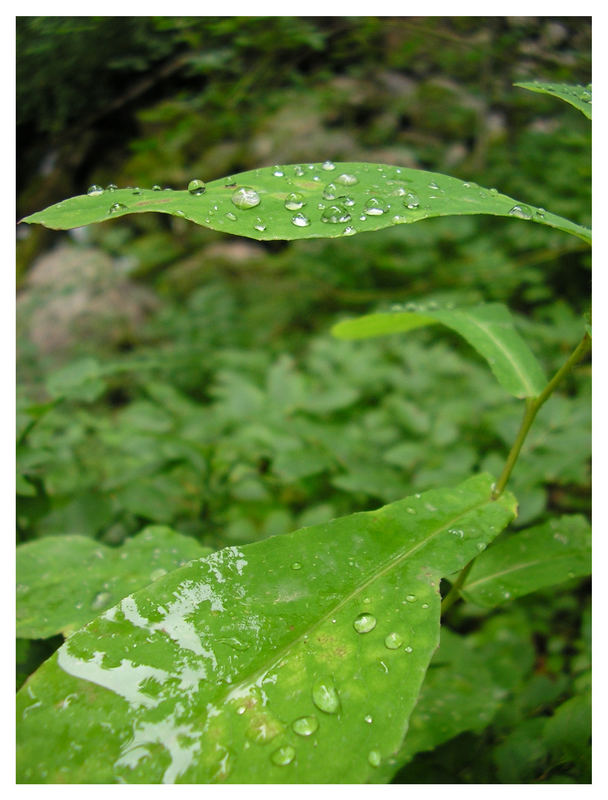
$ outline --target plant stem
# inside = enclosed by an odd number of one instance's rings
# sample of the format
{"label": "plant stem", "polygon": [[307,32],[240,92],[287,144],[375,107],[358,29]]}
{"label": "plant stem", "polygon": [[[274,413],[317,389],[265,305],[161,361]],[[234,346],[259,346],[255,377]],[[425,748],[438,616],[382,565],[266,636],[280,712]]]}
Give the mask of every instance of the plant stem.
{"label": "plant stem", "polygon": [[[494,501],[503,493],[517,460],[527,435],[539,410],[550,396],[561,381],[588,352],[591,347],[591,339],[587,332],[581,341],[566,361],[536,398],[526,398],[525,412],[518,433],[509,453],[501,474],[493,488],[491,497]],[[475,560],[475,557],[460,572],[441,605],[441,611],[442,615],[459,599],[460,593]]]}

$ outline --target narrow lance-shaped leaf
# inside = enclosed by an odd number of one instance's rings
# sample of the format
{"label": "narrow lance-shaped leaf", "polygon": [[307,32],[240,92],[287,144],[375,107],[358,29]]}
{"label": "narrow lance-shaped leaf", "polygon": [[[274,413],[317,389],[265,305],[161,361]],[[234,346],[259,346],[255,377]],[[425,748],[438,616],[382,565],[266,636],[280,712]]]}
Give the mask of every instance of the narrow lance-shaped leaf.
{"label": "narrow lance-shaped leaf", "polygon": [[572,105],[584,114],[588,119],[592,119],[592,88],[591,84],[584,86],[534,81],[536,82],[519,82],[514,84],[515,86],[539,93],[557,97]]}
{"label": "narrow lance-shaped leaf", "polygon": [[359,339],[408,331],[416,328],[439,323],[451,328],[466,339],[487,361],[499,383],[510,393],[517,397],[534,397],[541,393],[546,384],[547,380],[542,368],[532,352],[516,330],[513,319],[508,309],[502,304],[494,303],[461,309],[419,310],[372,314],[338,323],[331,329],[334,336],[344,339]]}
{"label": "narrow lance-shaped leaf", "polygon": [[475,562],[469,574],[467,582],[461,592],[465,598],[481,606],[491,608],[535,591],[562,583],[572,578],[585,576],[591,573],[591,529],[586,519],[579,515],[558,518],[512,535],[498,542],[481,555]]}
{"label": "narrow lance-shaped leaf", "polygon": [[285,240],[341,237],[439,216],[485,214],[517,218],[544,224],[575,235],[590,243],[591,231],[564,218],[489,189],[442,174],[382,164],[325,162],[260,168],[198,186],[203,181],[193,181],[193,191],[154,190],[126,188],[109,191],[94,186],[87,195],[70,198],[24,218],[25,222],[42,224],[53,229],[67,229],[118,218],[128,214],[154,211],[174,215],[215,230],[261,240]]}
{"label": "narrow lance-shaped leaf", "polygon": [[482,474],[452,489],[433,490],[383,507],[242,547],[230,547],[181,568],[127,598],[76,633],[29,679],[18,695],[19,742],[18,750],[20,782],[251,783],[292,783],[365,782],[383,761],[398,750],[438,638],[440,605],[439,576],[459,569],[484,548],[515,515],[512,495],[490,500],[492,477]]}
{"label": "narrow lance-shaped leaf", "polygon": [[20,545],[17,549],[16,561],[17,583],[17,636],[25,638],[45,638],[60,633],[67,634],[81,627],[126,595],[152,582],[192,559],[208,554],[212,550],[202,546],[195,540],[166,527],[150,526],[118,548],[111,548],[85,536],[50,536]]}

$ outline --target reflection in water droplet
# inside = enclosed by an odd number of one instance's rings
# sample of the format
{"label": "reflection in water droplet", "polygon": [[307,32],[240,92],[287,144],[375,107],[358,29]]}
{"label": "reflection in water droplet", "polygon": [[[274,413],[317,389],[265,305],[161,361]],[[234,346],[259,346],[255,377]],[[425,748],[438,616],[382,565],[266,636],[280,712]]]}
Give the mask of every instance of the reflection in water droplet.
{"label": "reflection in water droplet", "polygon": [[540,207],[536,209],[535,214],[536,217],[543,219],[546,213],[545,209],[541,207]]}
{"label": "reflection in water droplet", "polygon": [[436,182],[435,181],[431,181],[428,185],[429,188],[436,190],[440,188]]}
{"label": "reflection in water droplet", "polygon": [[322,711],[328,714],[336,714],[340,708],[340,700],[332,679],[320,679],[315,682],[312,688],[312,698],[315,705]]}
{"label": "reflection in water droplet", "polygon": [[406,598],[405,598],[408,603],[412,603],[416,602],[417,599],[415,595],[409,594],[411,595],[407,595]]}
{"label": "reflection in water droplet", "polygon": [[297,165],[294,168],[294,172],[296,176],[301,177],[304,175],[304,170],[301,166]]}
{"label": "reflection in water droplet", "polygon": [[93,601],[91,606],[92,610],[99,610],[103,608],[107,605],[111,598],[110,592],[99,592],[95,597]]}
{"label": "reflection in water droplet", "polygon": [[375,767],[379,767],[381,760],[381,753],[377,750],[371,750],[368,755],[368,761],[371,766]]}
{"label": "reflection in water droplet", "polygon": [[279,166],[275,166],[273,170],[273,176],[278,177],[284,177],[284,172]]}
{"label": "reflection in water droplet", "polygon": [[358,615],[353,622],[354,629],[360,634],[370,632],[376,627],[377,621],[373,615],[364,612]]}
{"label": "reflection in water droplet", "polygon": [[405,196],[403,202],[406,207],[411,210],[418,208],[420,203],[418,196],[411,192],[407,192]]}
{"label": "reflection in water droplet", "polygon": [[93,185],[88,188],[87,193],[88,196],[97,196],[102,195],[104,191],[103,187],[102,187],[98,185]]}
{"label": "reflection in water droplet", "polygon": [[366,723],[370,724],[374,721],[373,720],[372,716],[368,714],[368,715],[365,716],[364,719]]}
{"label": "reflection in water droplet", "polygon": [[429,608],[429,604],[427,603],[423,603],[421,607],[424,609],[428,609]]}
{"label": "reflection in water droplet", "polygon": [[343,231],[344,236],[345,235],[352,235],[356,233],[356,229],[355,228],[351,226],[347,226]]}
{"label": "reflection in water droplet", "polygon": [[321,216],[321,221],[325,223],[332,223],[332,224],[349,222],[351,218],[350,214],[343,208],[339,206],[330,206],[324,210]]}
{"label": "reflection in water droplet", "polygon": [[304,737],[312,735],[319,727],[318,719],[313,715],[297,718],[292,724],[293,731],[297,734]]}
{"label": "reflection in water droplet", "polygon": [[384,643],[388,649],[398,649],[403,643],[403,639],[401,635],[395,632],[392,632],[386,636]]}
{"label": "reflection in water droplet", "polygon": [[187,188],[190,194],[197,196],[203,194],[206,189],[206,185],[202,180],[198,179],[192,179],[188,184]]}
{"label": "reflection in water droplet", "polygon": [[235,214],[231,212],[227,212],[225,215],[227,219],[232,220],[230,221],[235,221],[237,220],[237,216]]}
{"label": "reflection in water droplet", "polygon": [[408,653],[412,653],[413,652],[413,648],[410,646],[406,646],[404,649],[404,651]]}
{"label": "reflection in water droplet", "polygon": [[118,189],[117,185],[112,183],[111,183],[106,186],[106,191],[108,191],[112,192]]}
{"label": "reflection in water droplet", "polygon": [[509,215],[519,218],[528,220],[532,218],[532,210],[527,206],[522,204],[520,205],[516,205],[511,208],[509,212]]}
{"label": "reflection in water droplet", "polygon": [[336,180],[339,184],[350,186],[355,185],[359,182],[357,177],[351,174],[345,173],[338,176]]}
{"label": "reflection in water droplet", "polygon": [[296,561],[291,564],[291,569],[294,570],[299,570],[302,568],[302,564],[301,563]]}
{"label": "reflection in water droplet", "polygon": [[322,197],[326,200],[334,200],[336,197],[338,189],[334,183],[328,183],[324,188],[322,193]]}
{"label": "reflection in water droplet", "polygon": [[119,212],[127,210],[127,206],[123,204],[119,203],[114,203],[109,209],[108,213],[110,213],[110,214]]}
{"label": "reflection in water droplet", "polygon": [[366,202],[364,209],[364,213],[374,216],[381,215],[386,211],[386,207],[381,201],[374,197],[370,197]]}
{"label": "reflection in water droplet", "polygon": [[233,204],[238,208],[244,210],[256,207],[261,202],[258,193],[253,188],[247,187],[241,187],[234,192],[231,198]]}
{"label": "reflection in water droplet", "polygon": [[331,171],[335,169],[335,164],[328,160],[321,165],[324,170]]}
{"label": "reflection in water droplet", "polygon": [[284,204],[286,209],[291,211],[295,211],[301,209],[305,203],[304,196],[300,193],[296,192],[292,192],[286,196]]}
{"label": "reflection in water droplet", "polygon": [[290,744],[277,749],[271,756],[271,761],[278,766],[286,766],[290,764],[295,757],[295,750]]}
{"label": "reflection in water droplet", "polygon": [[310,225],[310,221],[304,214],[300,213],[295,215],[291,220],[293,224],[299,227],[306,227]]}
{"label": "reflection in water droplet", "polygon": [[254,226],[255,229],[261,232],[265,231],[266,230],[266,226],[260,218],[258,217]]}

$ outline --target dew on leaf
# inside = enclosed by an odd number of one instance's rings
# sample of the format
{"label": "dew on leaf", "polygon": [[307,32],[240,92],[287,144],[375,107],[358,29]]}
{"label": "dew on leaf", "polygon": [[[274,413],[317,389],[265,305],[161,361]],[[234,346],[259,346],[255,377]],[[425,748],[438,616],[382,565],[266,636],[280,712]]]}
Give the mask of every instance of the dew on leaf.
{"label": "dew on leaf", "polygon": [[142,192],[141,188],[137,187],[135,187],[132,192],[133,195],[141,195],[142,193]]}
{"label": "dew on leaf", "polygon": [[291,211],[295,211],[300,209],[304,206],[305,202],[304,197],[301,193],[297,192],[292,192],[286,196],[284,204],[286,209]]}
{"label": "dew on leaf", "polygon": [[522,219],[528,220],[532,218],[532,210],[527,206],[523,204],[513,206],[509,211],[509,215]]}
{"label": "dew on leaf", "polygon": [[279,166],[275,166],[273,170],[273,176],[278,177],[284,177],[284,172]]}
{"label": "dew on leaf", "polygon": [[355,228],[351,226],[347,226],[343,231],[344,236],[345,235],[352,235],[356,233],[356,229]]}
{"label": "dew on leaf", "polygon": [[327,171],[331,171],[335,169],[335,164],[329,160],[327,160],[322,164],[322,168]]}
{"label": "dew on leaf", "polygon": [[155,191],[161,191],[162,189],[162,187],[160,185],[156,184],[152,186],[152,190]]}
{"label": "dew on leaf", "polygon": [[364,721],[369,724],[370,724],[374,721],[373,720],[372,716],[368,714],[364,717]]}
{"label": "dew on leaf", "polygon": [[225,215],[227,219],[232,220],[230,221],[235,221],[237,220],[237,216],[232,212],[227,212]]}
{"label": "dew on leaf", "polygon": [[334,183],[328,183],[324,188],[322,193],[322,197],[326,200],[335,200],[338,190]]}
{"label": "dew on leaf", "polygon": [[419,207],[420,203],[419,199],[417,195],[411,192],[407,192],[404,197],[403,202],[406,207],[411,210],[415,209]]}
{"label": "dew on leaf", "polygon": [[350,222],[351,218],[350,214],[343,208],[339,206],[330,206],[324,210],[321,216],[321,221],[325,223],[329,223],[333,224]]}
{"label": "dew on leaf", "polygon": [[343,173],[336,178],[336,182],[337,182],[343,185],[350,186],[355,185],[359,182],[357,177],[351,174],[347,173]]}
{"label": "dew on leaf", "polygon": [[92,185],[88,188],[87,193],[87,195],[92,197],[102,195],[104,191],[103,187],[102,187],[98,185]]}
{"label": "dew on leaf", "polygon": [[438,184],[434,181],[430,181],[428,185],[428,188],[432,189],[437,190],[440,188]]}
{"label": "dew on leaf", "polygon": [[204,193],[206,189],[206,185],[202,180],[198,179],[192,179],[188,184],[187,188],[189,193],[196,196],[200,195]]}
{"label": "dew on leaf", "polygon": [[322,711],[328,714],[336,714],[340,708],[340,702],[338,693],[331,679],[319,679],[313,684],[312,691],[312,699],[315,705]]}
{"label": "dew on leaf", "polygon": [[381,762],[381,753],[377,750],[371,750],[368,755],[368,761],[371,766],[375,767],[379,767]]}
{"label": "dew on leaf", "polygon": [[289,745],[285,746],[281,747],[274,751],[271,756],[271,761],[278,766],[287,766],[295,759],[295,749]]}
{"label": "dew on leaf", "polygon": [[300,213],[293,216],[291,222],[298,227],[306,227],[310,225],[310,221],[304,214]]}
{"label": "dew on leaf", "polygon": [[291,569],[296,571],[301,569],[302,568],[302,564],[300,562],[296,561],[291,564]]}
{"label": "dew on leaf", "polygon": [[294,168],[294,172],[297,177],[302,177],[304,174],[304,170],[301,166],[297,165]]}
{"label": "dew on leaf", "polygon": [[388,649],[394,650],[399,648],[403,643],[403,639],[401,635],[395,632],[392,632],[386,636],[384,641],[385,645]]}
{"label": "dew on leaf", "polygon": [[415,595],[411,594],[408,594],[405,599],[408,603],[412,603],[416,602],[417,598]]}
{"label": "dew on leaf", "polygon": [[413,648],[410,646],[406,646],[404,649],[404,651],[408,653],[412,653],[413,652]]}
{"label": "dew on leaf", "polygon": [[292,724],[293,731],[297,734],[304,737],[312,735],[318,728],[319,724],[317,718],[313,715],[297,718]]}
{"label": "dew on leaf", "polygon": [[266,226],[260,218],[258,217],[254,226],[254,228],[260,232],[262,232],[266,230]]}
{"label": "dew on leaf", "polygon": [[353,623],[353,626],[356,632],[361,634],[370,632],[376,627],[377,621],[375,617],[371,614],[364,612],[356,617]]}
{"label": "dew on leaf", "polygon": [[121,203],[115,203],[110,206],[108,213],[110,213],[110,214],[119,212],[127,210],[127,206]]}
{"label": "dew on leaf", "polygon": [[258,206],[261,202],[258,194],[252,187],[242,187],[233,192],[231,199],[233,204],[239,209],[246,210]]}
{"label": "dew on leaf", "polygon": [[386,210],[385,205],[381,201],[374,197],[370,197],[366,202],[364,209],[364,213],[370,215],[374,216],[378,216],[384,214]]}
{"label": "dew on leaf", "polygon": [[108,191],[112,192],[118,189],[118,186],[115,184],[111,183],[106,186],[106,191]]}

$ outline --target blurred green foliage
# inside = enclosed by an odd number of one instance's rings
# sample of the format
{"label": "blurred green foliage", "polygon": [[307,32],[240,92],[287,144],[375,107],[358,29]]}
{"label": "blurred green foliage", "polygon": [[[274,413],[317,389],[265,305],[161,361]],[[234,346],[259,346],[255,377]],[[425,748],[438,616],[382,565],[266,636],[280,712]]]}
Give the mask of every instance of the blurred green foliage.
{"label": "blurred green foliage", "polygon": [[[21,287],[18,302],[18,536],[21,543],[49,535],[80,534],[116,547],[150,524],[166,524],[212,548],[249,542],[397,499],[407,493],[460,481],[476,470],[499,471],[521,418],[521,407],[494,383],[484,362],[456,335],[435,329],[360,343],[331,340],[329,327],[343,317],[421,300],[460,304],[495,301],[509,305],[526,340],[551,375],[582,336],[589,291],[589,254],[582,242],[538,225],[484,218],[437,219],[344,240],[257,244],[158,215],[139,215],[70,234],[30,227],[16,242]],[[192,176],[210,179],[267,164],[334,159],[377,161],[436,170],[477,181],[589,225],[590,128],[586,119],[558,100],[513,88],[512,82],[536,79],[586,84],[590,78],[590,19],[510,17],[19,17],[17,23],[18,206],[20,217],[96,183],[182,188]],[[446,624],[482,647],[516,630],[518,647],[530,649],[530,665],[514,680],[489,726],[482,733],[466,732],[413,760],[398,777],[405,782],[590,782],[586,742],[589,678],[588,586],[575,581],[562,591],[533,594],[487,615],[469,604],[454,607]],[[587,367],[582,365],[540,412],[509,485],[520,501],[519,527],[542,523],[556,513],[589,513],[590,394]],[[17,656],[20,683],[61,641],[20,641]]]}

